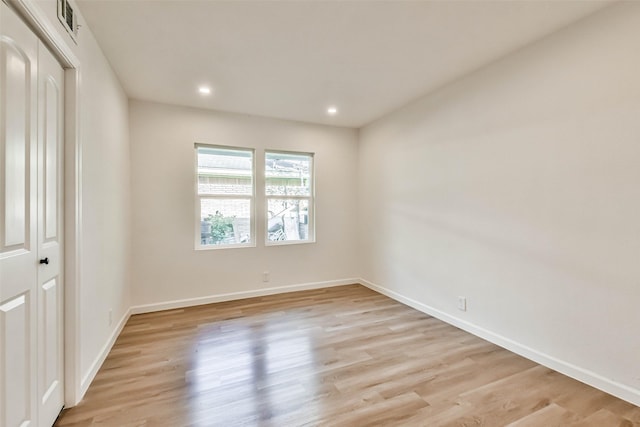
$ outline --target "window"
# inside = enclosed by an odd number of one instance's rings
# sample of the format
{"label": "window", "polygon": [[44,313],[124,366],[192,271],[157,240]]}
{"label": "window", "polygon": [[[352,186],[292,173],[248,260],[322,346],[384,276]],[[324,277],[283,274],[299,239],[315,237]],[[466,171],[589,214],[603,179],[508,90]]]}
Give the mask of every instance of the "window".
{"label": "window", "polygon": [[313,154],[266,151],[265,156],[265,191],[267,214],[267,244],[293,243],[300,242],[311,242],[315,240],[313,221],[314,196],[313,175]]}
{"label": "window", "polygon": [[198,217],[196,223],[196,249],[229,247],[254,246],[254,171],[254,150],[196,144],[197,203],[196,210]]}

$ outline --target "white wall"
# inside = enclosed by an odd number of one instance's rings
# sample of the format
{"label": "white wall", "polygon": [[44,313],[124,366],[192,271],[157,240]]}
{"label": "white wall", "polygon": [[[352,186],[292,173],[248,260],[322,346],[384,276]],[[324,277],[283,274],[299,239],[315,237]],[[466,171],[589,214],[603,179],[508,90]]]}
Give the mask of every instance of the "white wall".
{"label": "white wall", "polygon": [[[119,82],[88,27],[80,15],[81,28],[76,46],[58,21],[55,0],[40,0],[35,2],[54,28],[62,35],[73,52],[80,61],[79,106],[79,130],[82,149],[81,240],[81,258],[79,284],[80,310],[79,314],[80,388],[85,391],[99,366],[120,321],[127,316],[130,305],[130,171],[129,155],[128,100]],[[113,321],[109,325],[109,310],[112,310]]]}
{"label": "white wall", "polygon": [[[264,292],[269,288],[324,282],[328,284],[353,281],[358,275],[355,253],[356,245],[356,199],[357,132],[352,129],[315,125],[130,100],[130,123],[133,205],[133,304],[159,308],[158,304],[187,299],[197,299],[201,302],[209,301],[211,297],[232,294],[236,297]],[[256,148],[257,177],[263,174],[262,160],[265,148],[315,153],[316,205],[316,243],[265,247],[263,213],[259,210],[262,198],[258,196],[257,247],[194,251],[195,193],[194,146],[195,142]],[[262,283],[262,271],[270,271],[271,281]],[[261,181],[257,179],[257,195],[261,194]]]}
{"label": "white wall", "polygon": [[[640,308],[640,48],[640,3],[628,2],[607,9],[417,101],[361,130],[359,161],[359,245],[363,278],[385,291],[505,345],[640,404]],[[457,311],[457,296],[468,298],[468,312]]]}

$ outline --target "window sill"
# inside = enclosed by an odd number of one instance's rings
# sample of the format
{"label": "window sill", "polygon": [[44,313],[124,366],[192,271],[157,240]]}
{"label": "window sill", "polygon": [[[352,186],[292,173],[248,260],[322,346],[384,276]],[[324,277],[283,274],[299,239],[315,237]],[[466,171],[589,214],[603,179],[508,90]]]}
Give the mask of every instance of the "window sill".
{"label": "window sill", "polygon": [[311,240],[307,240],[285,241],[265,241],[265,247],[284,246],[294,245],[298,245],[311,244],[316,243],[315,239]]}
{"label": "window sill", "polygon": [[221,250],[226,249],[234,249],[255,248],[256,246],[255,242],[250,244],[246,244],[226,245],[216,245],[196,246],[195,249],[197,251]]}

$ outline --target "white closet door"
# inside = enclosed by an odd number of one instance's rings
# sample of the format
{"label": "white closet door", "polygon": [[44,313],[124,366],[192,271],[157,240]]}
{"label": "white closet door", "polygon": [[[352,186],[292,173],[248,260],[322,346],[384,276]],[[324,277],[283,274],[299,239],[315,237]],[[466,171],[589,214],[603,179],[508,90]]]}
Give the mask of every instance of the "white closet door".
{"label": "white closet door", "polygon": [[61,274],[63,268],[61,243],[63,216],[62,209],[63,193],[63,70],[53,56],[12,10],[0,1],[0,377],[0,427],[51,427],[63,405],[63,290]]}
{"label": "white closet door", "polygon": [[61,245],[62,230],[63,172],[63,113],[64,77],[62,67],[44,45],[40,44],[38,60],[39,103],[38,163],[38,256],[41,261],[38,267],[38,347],[37,382],[39,413],[39,426],[51,427],[62,407],[64,397],[63,382],[63,290],[61,276],[63,267]]}
{"label": "white closet door", "polygon": [[34,427],[37,415],[36,395],[37,297],[37,182],[37,59],[38,39],[0,0],[0,275],[0,382],[0,425],[8,427]]}

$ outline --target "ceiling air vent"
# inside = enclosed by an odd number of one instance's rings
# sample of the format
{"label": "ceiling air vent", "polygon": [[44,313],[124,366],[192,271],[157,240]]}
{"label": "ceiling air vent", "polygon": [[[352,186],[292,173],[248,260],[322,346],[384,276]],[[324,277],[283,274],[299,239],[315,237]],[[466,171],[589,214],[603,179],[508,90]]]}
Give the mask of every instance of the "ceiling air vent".
{"label": "ceiling air vent", "polygon": [[73,40],[77,43],[77,34],[79,26],[77,22],[77,16],[74,8],[68,0],[58,0],[58,17],[60,21],[70,35]]}

